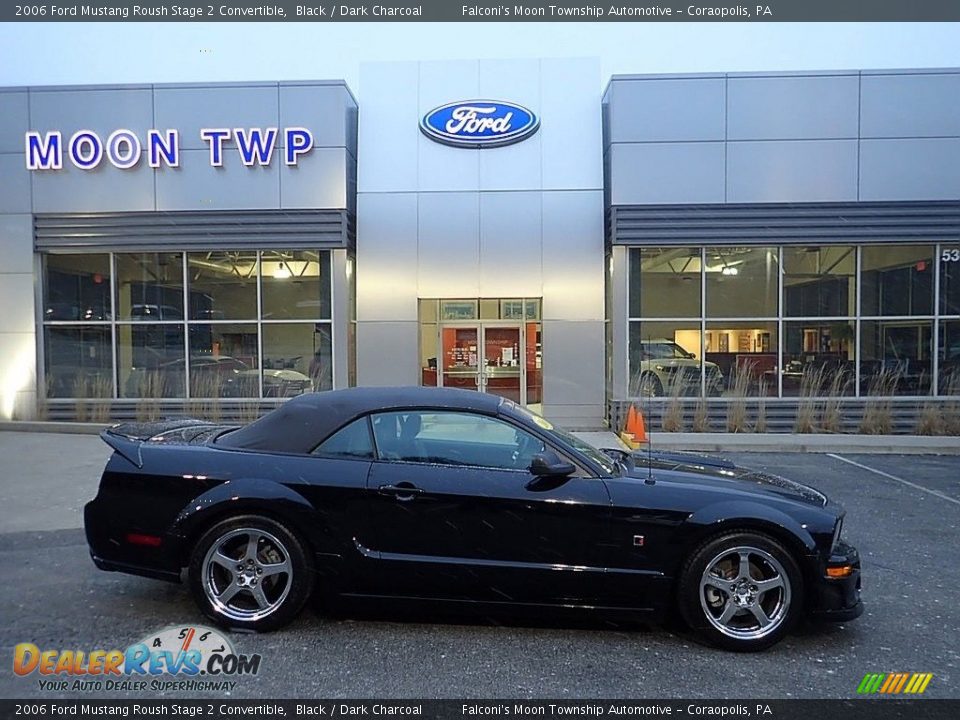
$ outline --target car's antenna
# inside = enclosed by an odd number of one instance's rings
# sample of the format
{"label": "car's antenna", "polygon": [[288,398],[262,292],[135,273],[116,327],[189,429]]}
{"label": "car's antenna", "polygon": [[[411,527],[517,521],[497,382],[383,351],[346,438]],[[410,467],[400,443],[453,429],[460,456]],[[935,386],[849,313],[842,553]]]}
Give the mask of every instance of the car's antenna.
{"label": "car's antenna", "polygon": [[[653,442],[652,429],[646,433],[647,438],[648,460],[647,467],[648,471],[646,483],[653,484],[654,482],[652,475],[652,448]],[[647,382],[647,419],[652,418],[651,409],[652,411],[652,398],[653,382]],[[653,347],[651,338],[648,333],[648,349]]]}

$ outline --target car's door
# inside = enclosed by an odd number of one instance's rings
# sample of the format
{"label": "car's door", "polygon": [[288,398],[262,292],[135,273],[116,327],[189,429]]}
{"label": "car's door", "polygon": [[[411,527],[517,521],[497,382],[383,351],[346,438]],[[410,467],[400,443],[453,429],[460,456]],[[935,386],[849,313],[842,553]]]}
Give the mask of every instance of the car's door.
{"label": "car's door", "polygon": [[377,453],[368,478],[370,506],[377,546],[367,549],[369,558],[378,566],[379,592],[385,594],[510,602],[593,602],[603,566],[603,539],[610,511],[605,483],[581,470],[571,477],[539,482],[528,470],[533,456],[545,448],[544,440],[504,419],[466,412],[420,410],[374,414],[371,418]]}
{"label": "car's door", "polygon": [[309,457],[297,458],[295,462],[288,460],[288,482],[295,486],[297,491],[309,500],[315,511],[312,517],[317,569],[324,578],[325,589],[352,592],[365,585],[363,557],[356,548],[373,543],[373,529],[367,509],[367,479],[374,456],[373,442],[367,417],[361,417],[336,431],[318,445]]}

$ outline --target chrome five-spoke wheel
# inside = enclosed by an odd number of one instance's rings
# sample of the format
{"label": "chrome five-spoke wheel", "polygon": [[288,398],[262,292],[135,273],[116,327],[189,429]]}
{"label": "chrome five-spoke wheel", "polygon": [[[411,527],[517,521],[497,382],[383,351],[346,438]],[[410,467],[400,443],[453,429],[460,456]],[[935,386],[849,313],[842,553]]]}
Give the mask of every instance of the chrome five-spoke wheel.
{"label": "chrome five-spoke wheel", "polygon": [[227,533],[211,546],[206,555],[203,567],[203,586],[210,602],[222,615],[235,620],[256,621],[270,614],[280,607],[289,593],[293,578],[288,549],[273,535],[266,531],[250,528],[238,528]]}
{"label": "chrome five-spoke wheel", "polygon": [[247,516],[221,522],[209,530],[196,545],[190,570],[191,583],[195,598],[207,614],[223,625],[258,630],[273,629],[290,621],[301,609],[310,592],[312,581],[309,559],[297,537],[281,523],[261,516]]}
{"label": "chrome five-spoke wheel", "polygon": [[790,581],[781,563],[769,553],[758,548],[742,546],[721,551],[708,562],[700,580],[700,602],[707,619],[719,632],[732,638],[752,639],[764,637],[777,629],[787,616],[791,600]]}
{"label": "chrome five-spoke wheel", "polygon": [[760,532],[745,530],[734,530],[706,540],[689,555],[682,568],[678,585],[679,609],[688,626],[714,645],[737,651],[755,651],[770,647],[783,637],[802,614],[804,594],[802,573],[790,552],[778,539]]}

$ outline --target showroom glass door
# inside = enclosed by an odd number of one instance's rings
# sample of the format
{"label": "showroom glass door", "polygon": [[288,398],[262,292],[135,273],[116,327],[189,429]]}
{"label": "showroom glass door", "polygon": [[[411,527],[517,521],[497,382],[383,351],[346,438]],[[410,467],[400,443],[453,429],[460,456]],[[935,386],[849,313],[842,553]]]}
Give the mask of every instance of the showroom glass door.
{"label": "showroom glass door", "polygon": [[518,324],[502,325],[482,324],[481,389],[485,392],[501,396],[521,404],[526,404],[526,379],[525,346],[522,326]]}
{"label": "showroom glass door", "polygon": [[440,330],[441,386],[472,390],[481,390],[480,368],[481,362],[480,325],[463,325],[443,326]]}
{"label": "showroom glass door", "polygon": [[[440,327],[440,356],[439,384],[445,387],[482,391],[501,396],[522,404],[528,402],[528,369],[535,366],[535,346],[528,347],[524,323],[465,323],[445,324]],[[426,380],[423,384],[435,384]]]}

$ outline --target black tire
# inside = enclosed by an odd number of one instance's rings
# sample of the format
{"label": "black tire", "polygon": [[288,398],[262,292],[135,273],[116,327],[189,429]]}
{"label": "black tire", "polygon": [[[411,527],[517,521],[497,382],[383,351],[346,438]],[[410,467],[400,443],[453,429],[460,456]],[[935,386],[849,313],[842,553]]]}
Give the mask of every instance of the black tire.
{"label": "black tire", "polygon": [[658,376],[652,372],[646,372],[641,375],[638,385],[638,395],[641,397],[659,397],[664,395],[664,387],[662,382]]}
{"label": "black tire", "polygon": [[[790,631],[802,614],[804,592],[802,573],[789,551],[777,540],[765,534],[747,530],[728,532],[709,539],[695,549],[683,565],[678,586],[678,603],[682,617],[689,627],[708,643],[729,650],[747,652],[764,650],[778,642]],[[742,575],[746,556],[747,576]]]}
{"label": "black tire", "polygon": [[196,603],[209,618],[222,627],[263,632],[277,629],[289,623],[299,614],[313,591],[314,569],[305,545],[287,526],[275,520],[257,515],[244,515],[218,522],[201,536],[192,552],[188,572],[188,582]]}

